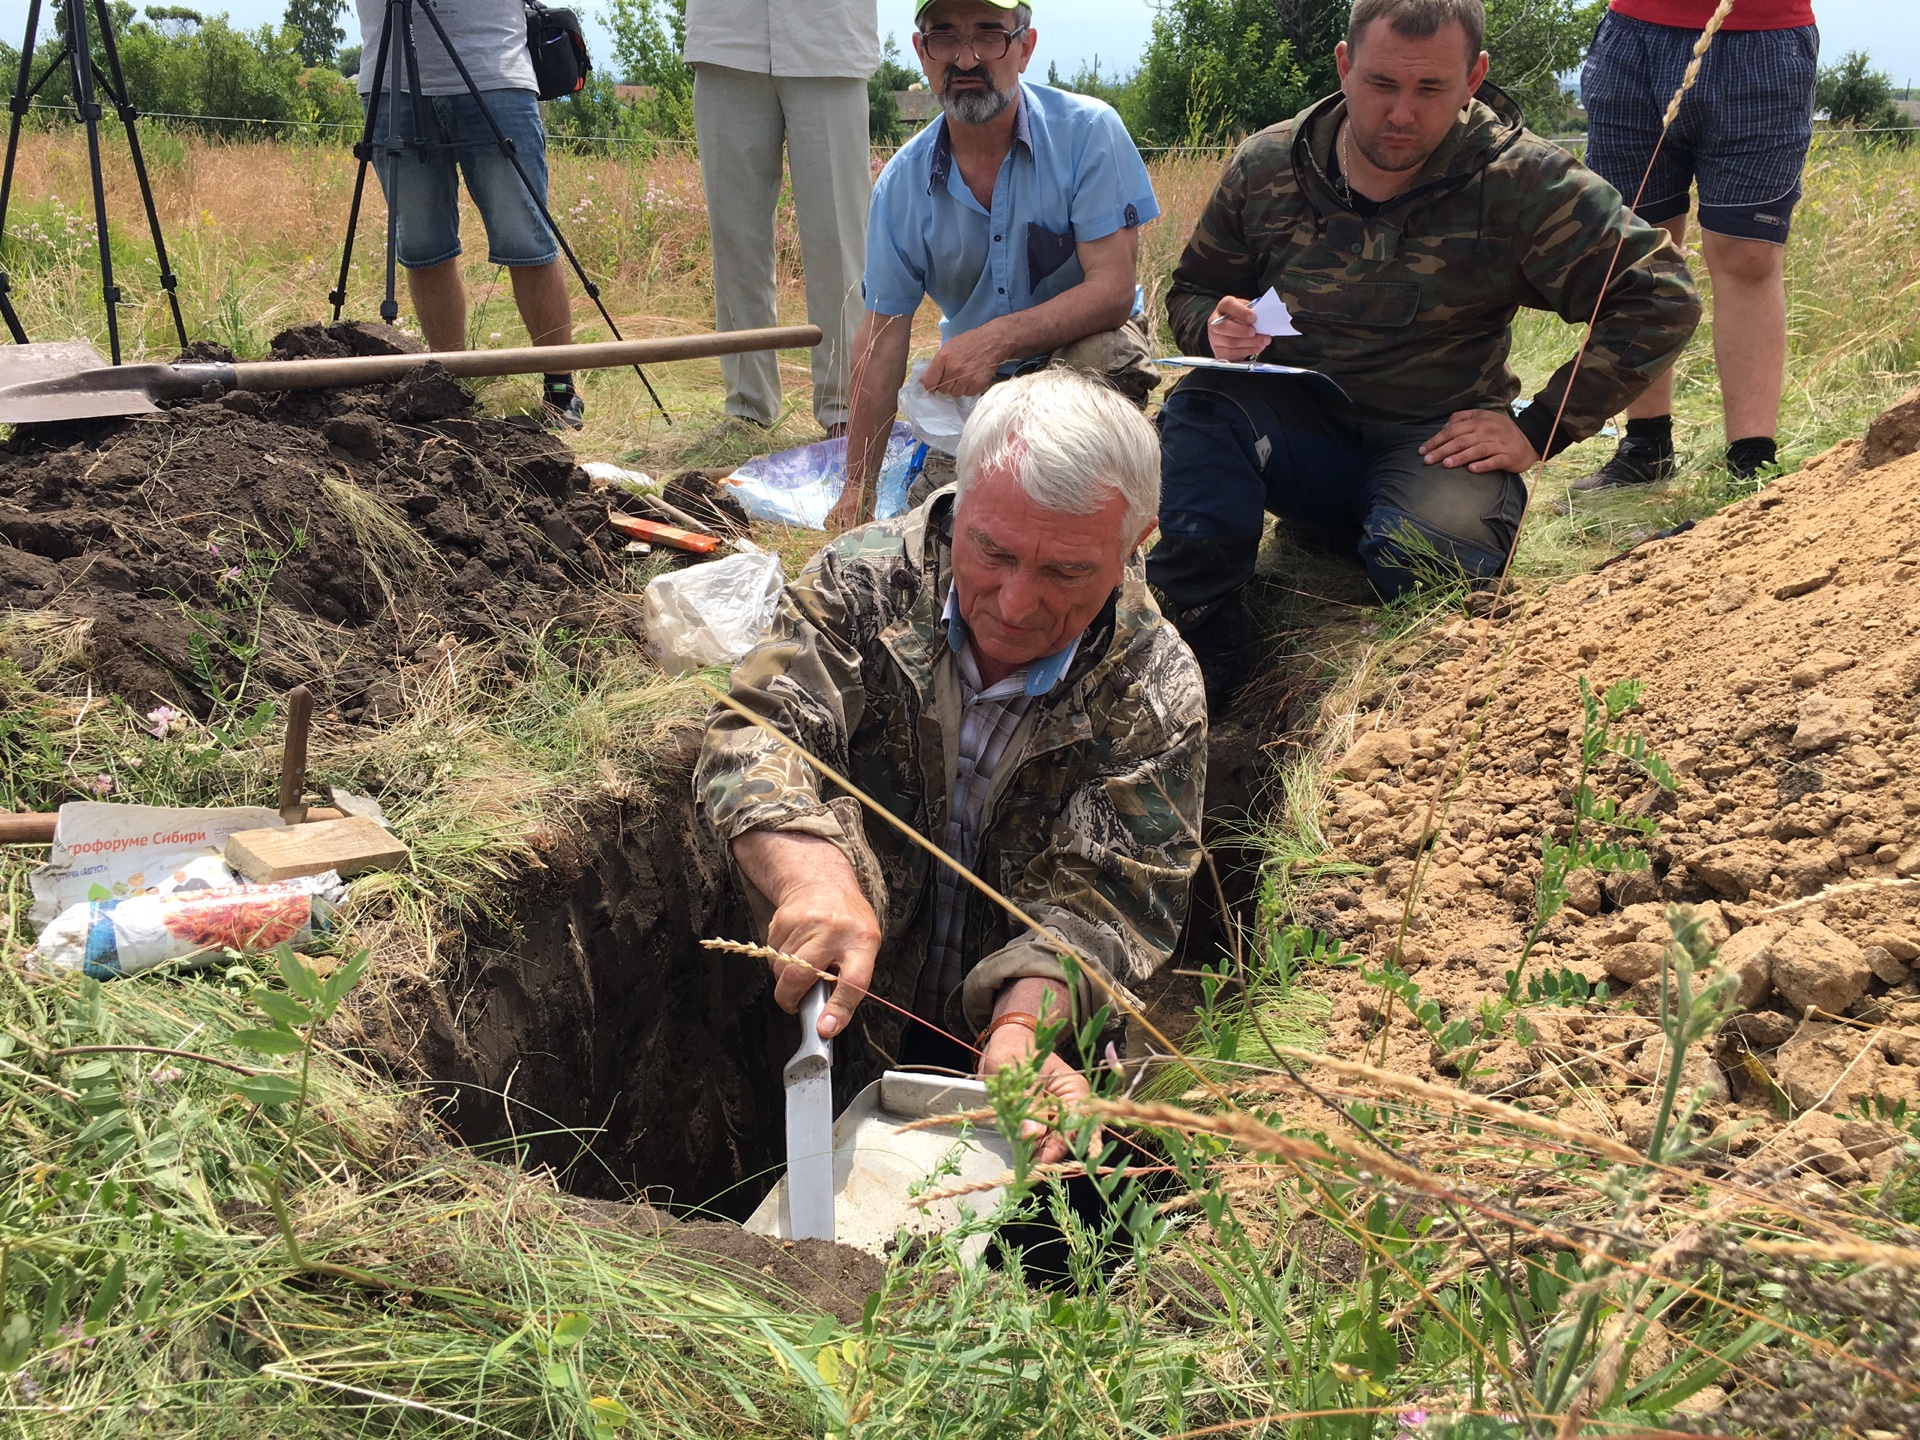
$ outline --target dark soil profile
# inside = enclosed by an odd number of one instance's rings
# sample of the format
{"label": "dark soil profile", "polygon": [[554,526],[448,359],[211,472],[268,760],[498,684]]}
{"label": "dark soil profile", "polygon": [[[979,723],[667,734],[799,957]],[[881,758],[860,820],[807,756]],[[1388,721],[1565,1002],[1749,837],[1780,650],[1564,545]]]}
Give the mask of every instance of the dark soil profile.
{"label": "dark soil profile", "polygon": [[[606,589],[622,544],[566,445],[529,421],[475,417],[470,394],[433,366],[396,385],[263,396],[244,392],[168,406],[157,414],[114,420],[16,428],[0,454],[0,609],[53,610],[84,626],[95,683],[137,704],[152,696],[204,714],[214,692],[239,680],[247,650],[263,638],[262,604],[325,623],[303,627],[302,649],[262,643],[253,674],[279,688],[306,680],[324,709],[353,722],[392,713],[399,696],[395,674],[430,656],[446,635],[470,641],[556,623],[640,635],[638,604]],[[383,353],[419,348],[382,325],[297,326],[274,339],[276,358]],[[202,343],[188,359],[232,358]]]}

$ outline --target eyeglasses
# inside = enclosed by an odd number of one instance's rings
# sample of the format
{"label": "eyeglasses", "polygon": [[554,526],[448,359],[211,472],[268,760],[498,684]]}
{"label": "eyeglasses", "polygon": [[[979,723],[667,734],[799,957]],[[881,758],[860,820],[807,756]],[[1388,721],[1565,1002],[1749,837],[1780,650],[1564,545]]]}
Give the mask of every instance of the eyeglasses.
{"label": "eyeglasses", "polygon": [[967,36],[951,32],[921,32],[921,44],[926,56],[943,63],[956,60],[962,49],[970,49],[979,61],[996,61],[1004,57],[1015,40],[1026,33],[1028,27],[1023,26],[1010,30],[998,27],[984,27]]}

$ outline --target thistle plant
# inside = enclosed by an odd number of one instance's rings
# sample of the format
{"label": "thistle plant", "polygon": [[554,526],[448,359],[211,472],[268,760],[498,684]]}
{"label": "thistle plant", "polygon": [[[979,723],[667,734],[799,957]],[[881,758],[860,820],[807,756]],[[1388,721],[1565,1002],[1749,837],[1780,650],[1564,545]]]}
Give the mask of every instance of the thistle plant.
{"label": "thistle plant", "polygon": [[[1711,970],[1716,950],[1706,939],[1704,921],[1689,907],[1669,906],[1665,917],[1672,937],[1662,964],[1659,1021],[1665,1043],[1658,1098],[1644,1166],[1617,1166],[1601,1188],[1614,1196],[1618,1209],[1613,1234],[1629,1233],[1659,1190],[1665,1170],[1688,1159],[1700,1148],[1688,1137],[1700,1093],[1679,1096],[1690,1049],[1710,1040],[1732,1009],[1738,986],[1737,977]],[[1611,1297],[1624,1317],[1640,1313],[1649,1296],[1664,1283],[1651,1273],[1630,1271],[1623,1296],[1615,1296],[1606,1280],[1619,1266],[1615,1240],[1590,1253],[1585,1265],[1588,1281],[1573,1317],[1548,1328],[1540,1344],[1535,1395],[1544,1413],[1561,1413],[1579,1393],[1596,1408],[1606,1403],[1618,1377],[1607,1372],[1609,1346],[1590,1357],[1581,1386],[1575,1387],[1603,1308]],[[1696,987],[1696,979],[1705,973],[1712,976]]]}

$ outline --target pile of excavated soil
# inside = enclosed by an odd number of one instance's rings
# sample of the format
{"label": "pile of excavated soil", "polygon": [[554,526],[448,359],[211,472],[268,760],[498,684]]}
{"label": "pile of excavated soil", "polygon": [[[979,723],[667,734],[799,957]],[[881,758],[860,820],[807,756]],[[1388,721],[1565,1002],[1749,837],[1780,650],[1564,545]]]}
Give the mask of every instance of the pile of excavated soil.
{"label": "pile of excavated soil", "polygon": [[[1512,1027],[1463,1077],[1471,1088],[1571,1112],[1568,1118],[1644,1142],[1663,1045],[1656,1023],[1669,902],[1695,906],[1739,981],[1742,1010],[1688,1075],[1713,1095],[1703,1119],[1721,1131],[1757,1122],[1726,1148],[1755,1169],[1814,1168],[1836,1181],[1857,1181],[1891,1163],[1898,1132],[1875,1117],[1899,1102],[1920,1111],[1920,454],[1899,454],[1920,437],[1920,391],[1858,443],[1846,443],[1683,534],[1644,545],[1613,566],[1554,587],[1508,620],[1455,622],[1446,660],[1402,677],[1394,703],[1360,719],[1356,742],[1338,765],[1326,830],[1336,851],[1370,871],[1315,894],[1308,917],[1377,963],[1392,953],[1418,859],[1425,858],[1401,958],[1422,992],[1452,1020],[1501,993],[1531,923],[1542,833],[1568,835],[1582,721],[1577,681],[1643,680],[1641,707],[1628,719],[1679,777],[1670,794],[1615,757],[1595,771],[1595,790],[1658,822],[1643,873],[1575,874],[1568,906],[1546,929],[1526,973],[1572,970],[1612,991],[1607,1006],[1528,1007],[1524,1046]],[[1402,1005],[1349,969],[1325,976],[1336,999],[1328,1050],[1371,1054],[1403,1072],[1460,1074]]]}
{"label": "pile of excavated soil", "polygon": [[[324,709],[353,722],[395,713],[408,668],[442,663],[453,643],[552,624],[640,635],[639,606],[608,589],[622,544],[566,445],[529,422],[475,417],[471,395],[437,366],[398,384],[267,396],[241,393],[172,405],[153,415],[80,424],[17,427],[0,456],[0,615],[10,609],[80,622],[95,688],[143,705],[155,698],[204,712],[213,690],[239,681],[250,647],[261,647],[253,674],[280,688],[308,681]],[[275,338],[277,358],[399,352],[419,348],[383,325],[300,326]],[[276,609],[299,620],[295,636],[274,629]],[[32,633],[16,629],[7,645],[32,648]],[[255,614],[262,589],[269,603],[264,621]],[[190,358],[217,358],[203,345]]]}

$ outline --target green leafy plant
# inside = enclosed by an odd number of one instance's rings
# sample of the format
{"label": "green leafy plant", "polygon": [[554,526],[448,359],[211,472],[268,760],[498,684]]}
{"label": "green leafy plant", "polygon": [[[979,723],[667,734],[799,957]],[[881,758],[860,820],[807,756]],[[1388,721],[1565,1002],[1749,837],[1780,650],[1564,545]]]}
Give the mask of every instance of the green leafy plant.
{"label": "green leafy plant", "polygon": [[1643,734],[1621,728],[1623,721],[1639,702],[1645,683],[1631,678],[1618,680],[1597,695],[1584,674],[1578,680],[1583,722],[1579,746],[1578,776],[1571,797],[1573,819],[1567,840],[1557,841],[1549,828],[1541,837],[1541,873],[1535,889],[1534,920],[1524,941],[1518,966],[1507,973],[1507,998],[1517,1001],[1528,960],[1543,931],[1567,904],[1570,876],[1584,869],[1599,874],[1645,870],[1649,863],[1647,855],[1624,837],[1648,838],[1658,830],[1655,819],[1624,813],[1617,798],[1598,795],[1593,784],[1594,771],[1608,755],[1618,757],[1669,792],[1677,786],[1668,764],[1650,749]]}
{"label": "green leafy plant", "polygon": [[[221,608],[208,610],[184,603],[182,608],[194,629],[187,639],[189,661],[199,687],[218,710],[236,711],[246,697],[254,666],[260,654],[264,610],[271,582],[281,566],[306,548],[305,530],[295,527],[286,546],[242,544],[236,560],[216,580],[215,589],[222,602]],[[206,542],[210,556],[222,557],[218,536]],[[239,677],[230,682],[224,677],[235,667]]]}
{"label": "green leafy plant", "polygon": [[[1659,1022],[1665,1045],[1654,1118],[1643,1166],[1616,1166],[1603,1188],[1618,1205],[1616,1232],[1642,1211],[1659,1185],[1663,1171],[1688,1159],[1702,1148],[1689,1131],[1701,1097],[1697,1091],[1682,1098],[1680,1092],[1690,1052],[1711,1038],[1733,1007],[1739,979],[1713,968],[1716,949],[1706,940],[1704,920],[1691,909],[1670,905],[1666,918],[1672,938],[1662,965]],[[1620,1269],[1618,1240],[1609,1240],[1588,1255],[1578,1307],[1571,1317],[1547,1329],[1539,1341],[1534,1395],[1545,1413],[1561,1413],[1597,1372],[1603,1357],[1592,1353],[1597,1323],[1609,1303],[1629,1315],[1646,1310],[1655,1316],[1683,1299],[1684,1287],[1669,1287],[1647,1271],[1625,1271],[1620,1294],[1609,1282]],[[1710,1358],[1722,1367],[1774,1332],[1763,1324]],[[1718,1370],[1702,1373],[1696,1365],[1690,1390],[1673,1386],[1661,1402],[1669,1406],[1710,1382]],[[1603,1394],[1595,1398],[1603,1406],[1611,1397]],[[1696,976],[1712,976],[1696,987]]]}
{"label": "green leafy plant", "polygon": [[231,1087],[246,1099],[263,1106],[291,1104],[295,1107],[289,1136],[296,1131],[308,1097],[313,1050],[317,1037],[365,972],[372,952],[362,949],[324,978],[310,961],[284,943],[274,951],[277,968],[291,994],[258,986],[252,993],[252,1003],[269,1018],[269,1026],[233,1030],[232,1043],[266,1057],[300,1056],[298,1073],[270,1071],[235,1081]]}

